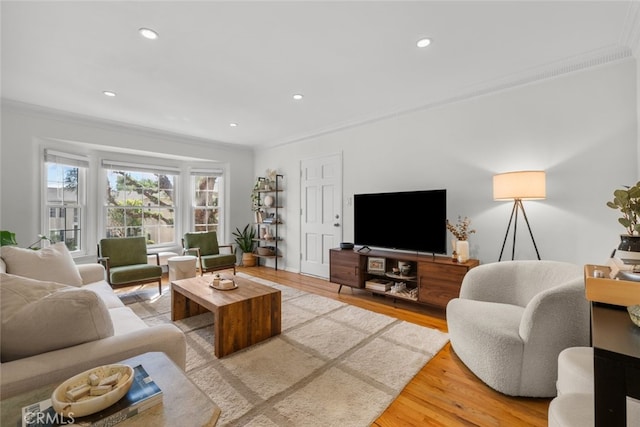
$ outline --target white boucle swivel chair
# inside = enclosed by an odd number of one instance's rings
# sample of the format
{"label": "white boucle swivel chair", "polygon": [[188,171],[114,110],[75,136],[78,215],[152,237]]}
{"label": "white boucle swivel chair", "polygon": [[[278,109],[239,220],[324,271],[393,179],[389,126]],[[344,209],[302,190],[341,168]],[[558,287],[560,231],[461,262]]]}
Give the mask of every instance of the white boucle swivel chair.
{"label": "white boucle swivel chair", "polygon": [[507,261],[482,265],[470,270],[463,280],[459,297],[448,302],[446,311],[448,330],[453,350],[470,370],[484,382],[497,391],[511,396],[548,397],[556,396],[557,364],[559,354],[564,348],[589,345],[589,304],[584,295],[583,267],[572,264],[554,261]]}

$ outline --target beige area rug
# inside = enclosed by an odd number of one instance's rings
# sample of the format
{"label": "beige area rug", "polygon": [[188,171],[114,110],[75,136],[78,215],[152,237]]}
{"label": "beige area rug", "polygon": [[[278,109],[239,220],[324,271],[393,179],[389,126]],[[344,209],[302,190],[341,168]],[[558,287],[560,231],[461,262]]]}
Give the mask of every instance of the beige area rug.
{"label": "beige area rug", "polygon": [[[282,334],[221,359],[213,356],[213,316],[209,313],[175,322],[185,333],[187,340],[187,374],[222,410],[219,426],[369,426],[390,404],[417,373],[448,341],[448,334],[366,310],[330,299],[239,273],[237,274],[282,290]],[[124,302],[150,325],[170,322],[170,292],[165,291],[159,298],[156,289],[150,288],[120,295]]]}

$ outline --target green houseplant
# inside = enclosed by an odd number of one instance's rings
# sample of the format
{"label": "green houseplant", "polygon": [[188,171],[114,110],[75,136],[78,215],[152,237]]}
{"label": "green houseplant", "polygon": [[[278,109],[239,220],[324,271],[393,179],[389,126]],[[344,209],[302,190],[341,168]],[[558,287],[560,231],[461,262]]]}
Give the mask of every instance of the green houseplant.
{"label": "green houseplant", "polygon": [[[15,233],[7,230],[0,230],[0,246],[19,246],[15,236]],[[48,237],[42,234],[37,234],[38,239],[27,247],[27,249],[32,249],[36,250],[41,248],[40,244],[41,240],[50,241]]]}
{"label": "green houseplant", "polygon": [[616,189],[614,192],[614,200],[607,202],[607,206],[613,209],[618,209],[622,215],[617,221],[626,229],[628,235],[634,235],[640,233],[640,226],[639,222],[640,218],[640,181],[633,186],[626,186],[622,189]]}
{"label": "green houseplant", "polygon": [[253,251],[255,244],[256,231],[248,223],[242,231],[238,228],[232,233],[235,238],[235,242],[242,251],[243,252],[242,259],[242,265],[247,267],[256,265],[255,257]]}
{"label": "green houseplant", "polygon": [[7,230],[0,230],[0,246],[17,246],[18,244],[15,237],[15,233],[11,232]]}

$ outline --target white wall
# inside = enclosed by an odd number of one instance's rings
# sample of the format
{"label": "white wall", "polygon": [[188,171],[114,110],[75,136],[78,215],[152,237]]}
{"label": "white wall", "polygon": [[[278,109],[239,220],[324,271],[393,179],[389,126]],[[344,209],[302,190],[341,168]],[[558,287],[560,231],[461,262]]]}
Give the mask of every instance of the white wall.
{"label": "white wall", "polygon": [[[21,242],[40,232],[38,137],[74,141],[120,149],[134,149],[169,155],[189,155],[196,158],[226,162],[230,169],[230,204],[231,230],[252,221],[249,196],[255,177],[272,167],[285,175],[286,201],[282,268],[299,271],[300,191],[299,165],[301,160],[333,153],[343,153],[345,202],[356,193],[444,188],[448,189],[448,217],[454,221],[458,215],[470,216],[477,231],[470,239],[471,255],[485,263],[497,260],[511,207],[509,203],[493,202],[491,185],[493,174],[512,170],[543,169],[547,170],[547,200],[524,202],[542,258],[585,263],[600,263],[606,260],[624,230],[616,223],[617,213],[605,206],[615,188],[635,182],[638,176],[637,109],[636,83],[640,79],[633,58],[468,100],[398,116],[295,143],[256,152],[206,144],[198,140],[115,126],[89,120],[67,119],[55,115],[34,113],[2,105],[0,229],[15,229]],[[519,234],[516,259],[533,259],[535,255],[528,234]],[[345,203],[343,209],[344,241],[353,241],[353,208]],[[413,226],[389,224],[401,233],[411,232]]]}
{"label": "white wall", "polygon": [[[64,141],[60,144],[75,148],[76,152],[88,153],[113,150],[123,152],[146,152],[150,157],[158,156],[169,158],[189,158],[193,161],[208,161],[222,163],[229,171],[229,177],[227,181],[228,207],[226,214],[230,220],[227,228],[220,236],[220,241],[227,242],[234,240],[229,231],[248,222],[251,218],[248,190],[253,184],[253,151],[244,147],[233,148],[226,145],[138,128],[120,126],[104,122],[71,116],[48,110],[36,109],[20,104],[4,102],[2,106],[2,138],[0,146],[1,160],[0,229],[15,230],[19,244],[27,245],[41,232],[40,191],[41,182],[40,157],[42,141]],[[94,189],[88,193],[91,201],[101,207],[101,199]],[[87,244],[91,254],[95,254],[95,235]],[[89,218],[88,228],[96,228],[95,218]]]}
{"label": "white wall", "polygon": [[[345,202],[356,193],[447,188],[448,194],[448,217],[469,216],[478,232],[470,237],[471,255],[485,263],[498,260],[512,204],[492,201],[492,175],[513,170],[544,169],[547,173],[547,200],[524,202],[541,258],[574,262],[580,264],[605,262],[625,229],[618,225],[616,212],[605,206],[614,189],[635,182],[638,170],[636,78],[635,59],[630,59],[435,108],[422,110],[299,142],[256,152],[255,172],[258,176],[267,168],[275,168],[285,175],[286,196],[284,262],[288,270],[299,270],[300,190],[299,160],[342,151],[344,164],[343,241],[353,241],[353,208]],[[535,259],[535,254],[529,235],[521,221],[516,249],[516,259]],[[400,233],[408,233],[421,225],[388,224]],[[505,258],[510,259],[510,245],[507,246]],[[403,208],[390,205],[387,209]]]}

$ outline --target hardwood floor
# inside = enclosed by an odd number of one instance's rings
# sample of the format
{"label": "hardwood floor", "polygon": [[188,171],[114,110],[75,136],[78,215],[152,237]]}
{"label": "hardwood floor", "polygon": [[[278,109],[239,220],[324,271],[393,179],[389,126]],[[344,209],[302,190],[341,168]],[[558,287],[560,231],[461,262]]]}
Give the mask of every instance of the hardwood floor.
{"label": "hardwood floor", "polygon": [[[413,379],[390,406],[372,425],[381,427],[398,426],[547,426],[547,413],[550,399],[516,398],[503,395],[488,387],[471,373],[447,344]],[[381,296],[372,296],[369,292],[343,287],[341,293],[337,294],[338,286],[326,280],[264,267],[239,268],[248,274],[321,295],[417,324],[446,331],[447,327],[443,311],[405,302],[394,304],[392,300]]]}

